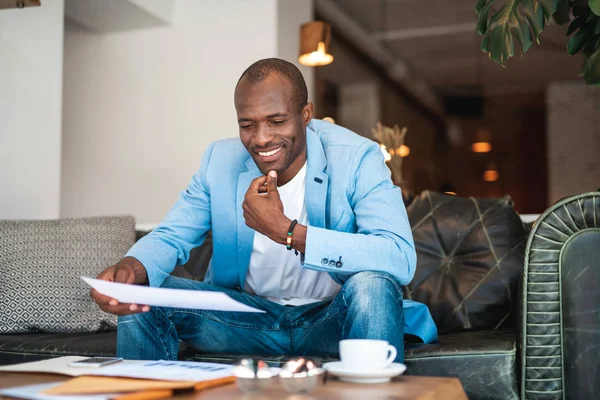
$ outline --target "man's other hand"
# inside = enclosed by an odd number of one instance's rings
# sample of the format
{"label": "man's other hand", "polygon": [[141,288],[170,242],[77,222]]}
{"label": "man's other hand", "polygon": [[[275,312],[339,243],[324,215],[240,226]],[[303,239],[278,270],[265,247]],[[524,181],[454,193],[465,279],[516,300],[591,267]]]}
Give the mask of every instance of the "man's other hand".
{"label": "man's other hand", "polygon": [[[106,269],[97,276],[97,279],[113,282],[129,284],[144,284],[147,280],[147,276],[146,271],[142,264],[136,259],[131,257],[126,257],[118,263]],[[132,303],[120,303],[115,299],[104,295],[91,288],[90,295],[103,311],[120,316],[142,312],[147,312],[151,308],[147,305],[140,305]]]}
{"label": "man's other hand", "polygon": [[276,242],[285,244],[286,239],[287,229],[291,221],[284,214],[284,209],[277,188],[277,173],[271,170],[267,176],[262,176],[253,180],[245,196],[243,204],[242,203],[246,225]]}

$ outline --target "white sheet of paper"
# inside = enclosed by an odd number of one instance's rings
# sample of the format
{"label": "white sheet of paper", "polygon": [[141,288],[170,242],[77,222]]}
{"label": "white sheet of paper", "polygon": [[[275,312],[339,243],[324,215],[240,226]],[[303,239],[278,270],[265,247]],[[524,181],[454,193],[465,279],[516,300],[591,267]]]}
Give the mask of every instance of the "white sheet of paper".
{"label": "white sheet of paper", "polygon": [[172,361],[148,361],[122,362],[110,365],[106,367],[95,369],[88,375],[122,377],[162,380],[183,381],[201,381],[215,379],[233,375],[233,366],[223,364],[200,362]]}
{"label": "white sheet of paper", "polygon": [[116,397],[116,394],[88,395],[46,395],[40,394],[40,392],[46,390],[63,383],[64,382],[53,382],[55,383],[50,383],[22,386],[0,390],[0,395],[10,397],[31,400],[107,400],[113,397]]}
{"label": "white sheet of paper", "polygon": [[224,364],[200,362],[170,361],[152,361],[128,360],[98,368],[84,367],[68,367],[69,363],[86,357],[67,356],[47,360],[0,367],[0,371],[11,372],[26,372],[53,373],[71,376],[91,375],[148,379],[182,381],[201,381],[219,378],[233,375],[233,366]]}
{"label": "white sheet of paper", "polygon": [[84,277],[82,276],[82,280],[102,294],[114,298],[123,303],[133,303],[143,305],[166,307],[223,311],[246,312],[256,312],[263,313],[264,311],[248,306],[235,300],[223,293],[219,292],[161,288],[118,283]]}
{"label": "white sheet of paper", "polygon": [[52,373],[70,376],[78,376],[88,374],[92,368],[88,367],[69,367],[68,364],[72,362],[81,360],[87,358],[82,356],[64,356],[66,357],[61,357],[25,363],[2,366],[0,366],[0,372],[21,372],[44,373]]}

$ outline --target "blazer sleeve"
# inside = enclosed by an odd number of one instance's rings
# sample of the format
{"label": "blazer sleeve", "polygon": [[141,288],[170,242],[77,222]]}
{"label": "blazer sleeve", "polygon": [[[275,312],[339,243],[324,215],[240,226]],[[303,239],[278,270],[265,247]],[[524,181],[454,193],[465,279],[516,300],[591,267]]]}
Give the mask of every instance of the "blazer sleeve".
{"label": "blazer sleeve", "polygon": [[416,266],[416,254],[410,225],[400,189],[391,182],[389,169],[385,164],[379,145],[370,142],[366,151],[358,152],[363,155],[353,166],[353,181],[349,183],[350,190],[348,195],[355,215],[356,233],[341,232],[308,225],[304,258],[304,267],[333,274],[344,281],[344,275],[349,276],[355,273],[368,270],[386,272],[397,278],[401,284],[406,285],[413,279]]}
{"label": "blazer sleeve", "polygon": [[211,212],[210,193],[206,178],[214,143],[209,146],[203,156],[200,169],[192,178],[186,190],[181,193],[178,200],[161,223],[147,235],[142,238],[128,251],[127,255],[138,259],[146,269],[150,286],[160,286],[177,265],[185,264],[188,260],[192,249],[202,244],[211,228]]}

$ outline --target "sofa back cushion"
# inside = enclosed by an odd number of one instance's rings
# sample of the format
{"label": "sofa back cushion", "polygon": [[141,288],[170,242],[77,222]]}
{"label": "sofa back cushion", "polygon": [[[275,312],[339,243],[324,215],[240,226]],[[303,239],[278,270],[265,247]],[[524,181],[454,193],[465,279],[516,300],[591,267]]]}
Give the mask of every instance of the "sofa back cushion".
{"label": "sofa back cushion", "polygon": [[92,332],[116,328],[116,317],[103,312],[89,296],[89,287],[81,280],[80,276],[96,277],[99,272],[118,261],[135,242],[135,225],[133,217],[100,217],[53,220],[29,221],[0,221],[0,334],[42,332],[55,333]]}
{"label": "sofa back cushion", "polygon": [[490,199],[460,197],[425,191],[413,201],[407,209],[417,252],[417,268],[414,279],[405,289],[405,297],[428,305],[440,333],[471,329],[484,329],[515,326],[518,287],[523,268],[526,231],[518,214],[514,211],[512,201],[508,196]]}

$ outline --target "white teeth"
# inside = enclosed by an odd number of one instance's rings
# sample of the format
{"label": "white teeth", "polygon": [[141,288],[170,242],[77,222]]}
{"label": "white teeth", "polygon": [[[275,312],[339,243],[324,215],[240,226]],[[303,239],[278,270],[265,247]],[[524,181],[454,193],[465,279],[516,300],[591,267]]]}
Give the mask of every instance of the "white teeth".
{"label": "white teeth", "polygon": [[283,148],[281,147],[274,150],[267,152],[258,152],[258,153],[260,156],[267,157],[275,154],[281,150]]}

